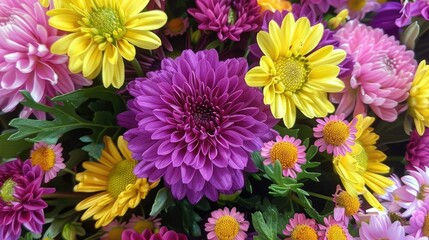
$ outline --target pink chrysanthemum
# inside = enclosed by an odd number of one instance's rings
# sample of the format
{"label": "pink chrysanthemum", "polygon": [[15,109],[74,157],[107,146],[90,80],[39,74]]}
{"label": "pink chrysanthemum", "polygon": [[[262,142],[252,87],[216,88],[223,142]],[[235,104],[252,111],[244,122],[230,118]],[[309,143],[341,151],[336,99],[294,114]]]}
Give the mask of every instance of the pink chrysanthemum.
{"label": "pink chrysanthemum", "polygon": [[[13,111],[18,104],[24,98],[19,91],[24,90],[28,90],[36,102],[47,103],[47,97],[53,97],[57,95],[71,92],[82,86],[88,85],[91,83],[80,75],[72,74],[69,71],[67,65],[68,60],[67,56],[50,54],[50,46],[60,37],[58,32],[55,28],[48,26],[48,18],[46,14],[47,9],[43,8],[38,0],[26,0],[22,1],[8,0],[4,0],[0,6],[0,97],[0,111],[7,112]],[[19,117],[27,117],[33,113],[38,119],[43,119],[47,116],[44,112],[36,111],[25,106]]]}
{"label": "pink chrysanthemum", "polygon": [[223,210],[221,209],[216,210],[211,213],[211,216],[205,224],[205,230],[207,233],[207,240],[222,240],[226,239],[233,240],[242,240],[246,239],[247,235],[247,231],[249,227],[250,223],[244,218],[244,214],[237,212],[234,206],[230,211],[226,206]]}
{"label": "pink chrysanthemum", "polygon": [[301,140],[286,135],[282,138],[281,136],[277,136],[275,141],[270,141],[265,143],[261,149],[261,156],[266,159],[263,161],[264,165],[268,165],[273,164],[278,160],[282,166],[283,172],[283,176],[288,177],[296,178],[297,174],[302,171],[301,166],[303,164],[306,162],[305,146],[301,145]]}
{"label": "pink chrysanthemum", "polygon": [[121,240],[122,232],[126,229],[125,224],[126,223],[121,223],[116,220],[113,220],[112,222],[102,228],[105,233],[101,236],[100,240]]}
{"label": "pink chrysanthemum", "polygon": [[404,240],[405,236],[405,232],[404,229],[399,221],[392,222],[387,214],[377,214],[370,217],[369,223],[363,221],[359,230],[359,235],[361,240],[377,239],[400,240]]}
{"label": "pink chrysanthemum", "polygon": [[378,116],[383,120],[391,122],[397,119],[398,114],[406,110],[406,102],[416,66],[416,62],[412,51],[407,51],[405,45],[400,45],[398,41],[392,36],[385,35],[381,29],[374,29],[358,22],[355,20],[347,23],[339,30],[335,33],[334,38],[340,42],[340,48],[343,48],[348,54],[352,56],[355,63],[350,77],[344,78],[346,87],[341,93],[331,94],[331,101],[339,104],[336,113],[343,113],[347,116],[353,112],[353,115],[366,114],[368,106]]}
{"label": "pink chrysanthemum", "polygon": [[429,237],[429,202],[425,202],[413,213],[409,221],[409,226],[405,226],[405,231],[409,234],[416,237]]}
{"label": "pink chrysanthemum", "polygon": [[377,10],[380,6],[380,4],[376,1],[378,0],[364,0],[366,1],[358,0],[329,0],[331,5],[335,8],[336,8],[335,12],[339,12],[345,9],[349,10],[349,14],[350,18],[355,19],[363,19],[366,14],[372,11],[373,11]]}
{"label": "pink chrysanthemum", "polygon": [[405,167],[409,170],[413,170],[416,167],[420,168],[429,167],[429,131],[425,131],[421,137],[415,129],[411,134],[409,142],[407,145],[407,149],[405,154],[405,158],[408,163]]}
{"label": "pink chrysanthemum", "polygon": [[223,42],[227,39],[234,41],[239,41],[242,33],[258,30],[260,13],[260,8],[256,0],[196,0],[197,8],[192,8],[188,10],[188,13],[194,17],[199,24],[198,28],[201,30],[207,30],[216,32],[219,40]]}
{"label": "pink chrysanthemum", "polygon": [[314,133],[314,137],[318,139],[315,142],[315,146],[319,147],[319,151],[322,152],[326,150],[329,154],[334,154],[334,156],[342,155],[343,157],[348,152],[352,152],[350,146],[354,145],[355,135],[357,131],[356,124],[358,119],[354,118],[350,123],[346,120],[344,120],[344,114],[342,113],[339,115],[332,115],[323,119],[317,119],[318,125],[313,129]]}
{"label": "pink chrysanthemum", "polygon": [[42,188],[41,185],[43,179],[43,175],[40,167],[33,167],[29,161],[22,162],[18,159],[0,165],[0,239],[14,240],[19,238],[21,234],[21,225],[33,233],[41,233],[43,224],[45,223],[44,210],[48,205],[42,199],[42,195],[54,192],[54,188]]}
{"label": "pink chrysanthemum", "polygon": [[141,216],[132,215],[132,216],[126,225],[127,230],[128,229],[132,229],[139,233],[141,233],[146,229],[150,230],[153,232],[161,227],[161,218],[156,218],[153,216],[148,217],[150,218],[145,218]]}
{"label": "pink chrysanthemum", "polygon": [[293,217],[289,219],[289,223],[287,224],[285,228],[282,232],[284,235],[289,236],[286,240],[298,240],[302,239],[311,240],[316,240],[318,239],[317,232],[318,228],[315,220],[313,219],[307,219],[305,215],[301,213],[295,213]]}
{"label": "pink chrysanthemum", "polygon": [[344,222],[343,220],[339,221],[335,220],[333,216],[329,215],[329,216],[324,218],[324,224],[319,224],[319,233],[318,231],[319,240],[351,240],[353,239],[349,232],[348,231],[347,227]]}
{"label": "pink chrysanthemum", "polygon": [[429,202],[429,167],[425,167],[424,169],[417,168],[414,170],[409,170],[407,175],[403,176],[401,179],[404,184],[406,192],[404,193],[406,194],[403,198],[406,211],[402,215],[403,217],[407,217],[414,213],[418,208],[422,206],[424,202]]}
{"label": "pink chrysanthemum", "polygon": [[386,209],[388,212],[393,213],[400,215],[400,210],[408,206],[405,202],[412,201],[412,198],[410,198],[410,194],[406,191],[406,186],[403,186],[401,181],[397,175],[393,174],[388,178],[390,179],[395,183],[385,189],[386,193],[382,195],[377,196],[382,200],[381,203]]}
{"label": "pink chrysanthemum", "polygon": [[131,229],[127,229],[122,232],[121,240],[187,240],[187,239],[186,235],[179,233],[176,232],[172,230],[169,230],[165,227],[161,227],[159,231],[160,232],[155,233],[147,229],[145,230],[141,233],[139,233]]}
{"label": "pink chrysanthemum", "polygon": [[61,144],[55,144],[49,145],[44,142],[39,142],[34,144],[33,148],[30,154],[30,160],[33,166],[37,165],[41,167],[41,168],[44,173],[44,182],[47,183],[52,179],[56,177],[58,172],[66,167],[63,162],[64,160],[62,156],[62,149]]}

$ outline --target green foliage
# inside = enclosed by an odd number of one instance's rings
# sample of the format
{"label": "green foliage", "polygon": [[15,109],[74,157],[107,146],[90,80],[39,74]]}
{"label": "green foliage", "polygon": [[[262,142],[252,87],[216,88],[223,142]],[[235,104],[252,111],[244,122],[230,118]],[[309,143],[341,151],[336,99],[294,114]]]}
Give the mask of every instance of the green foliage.
{"label": "green foliage", "polygon": [[0,136],[0,159],[3,158],[11,158],[16,157],[21,153],[26,150],[29,150],[34,145],[30,142],[28,142],[22,139],[21,140],[13,141],[8,140],[8,138],[16,131],[4,131]]}
{"label": "green foliage", "polygon": [[282,215],[276,205],[272,204],[266,199],[264,199],[263,203],[260,207],[261,211],[257,211],[252,214],[252,223],[255,229],[258,234],[254,239],[265,240],[279,239],[279,235],[281,235],[283,230],[287,223],[289,218],[291,217],[291,212],[286,212]]}
{"label": "green foliage", "polygon": [[179,201],[178,204],[180,208],[181,214],[178,216],[181,216],[183,227],[186,234],[195,237],[200,237],[201,235],[201,229],[199,223],[202,219],[198,213],[194,211],[194,206],[189,203],[188,201],[184,200],[183,201]]}
{"label": "green foliage", "polygon": [[170,192],[167,188],[162,188],[158,191],[151,209],[150,216],[154,216],[158,215],[161,211],[166,209],[172,205],[174,204],[174,200]]}

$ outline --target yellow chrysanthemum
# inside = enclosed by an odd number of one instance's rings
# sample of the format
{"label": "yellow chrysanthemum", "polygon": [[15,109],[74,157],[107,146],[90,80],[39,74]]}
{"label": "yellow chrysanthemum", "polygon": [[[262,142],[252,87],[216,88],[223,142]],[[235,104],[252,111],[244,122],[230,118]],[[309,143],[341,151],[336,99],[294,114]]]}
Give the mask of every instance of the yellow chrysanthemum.
{"label": "yellow chrysanthemum", "polygon": [[292,9],[292,4],[287,0],[257,0],[258,5],[261,7],[261,12],[269,11],[273,12],[278,11],[282,12],[284,10],[291,11]]}
{"label": "yellow chrysanthemum", "polygon": [[345,50],[335,49],[331,44],[312,52],[321,40],[324,30],[321,24],[310,26],[309,20],[304,17],[296,21],[290,12],[283,20],[280,27],[274,20],[269,23],[269,32],[261,31],[257,34],[257,42],[264,55],[260,60],[260,65],[248,71],[245,77],[246,83],[253,87],[263,87],[264,103],[270,105],[274,118],[283,118],[284,123],[289,128],[293,127],[296,119],[296,107],[308,118],[323,117],[335,110],[334,105],[327,99],[327,93],[339,92],[344,88],[344,84],[337,76],[340,70],[337,65],[343,61],[346,55]]}
{"label": "yellow chrysanthemum", "polygon": [[161,45],[161,41],[159,37],[149,30],[155,30],[161,28],[167,22],[167,17],[164,12],[157,10],[142,12],[150,0],[94,0],[88,1],[74,0],[70,0],[62,4],[61,8],[56,8],[47,12],[50,17],[49,24],[54,27],[70,33],[57,40],[51,47],[51,51],[56,54],[66,54],[70,57],[69,62],[69,68],[73,73],[82,72],[84,76],[90,79],[94,78],[102,71],[103,86],[107,87],[112,84],[115,88],[120,88],[124,82],[124,65],[123,58],[131,62],[135,57],[135,46],[145,49],[156,49]]}
{"label": "yellow chrysanthemum", "polygon": [[429,66],[427,65],[425,60],[422,60],[419,65],[416,71],[414,79],[412,83],[408,100],[408,114],[413,118],[415,127],[417,131],[420,136],[425,132],[425,127],[429,127]]}
{"label": "yellow chrysanthemum", "polygon": [[131,152],[129,151],[127,142],[122,137],[118,137],[117,148],[110,137],[104,137],[105,148],[98,162],[84,162],[83,166],[86,170],[76,175],[76,180],[81,182],[73,188],[75,192],[100,192],[85,199],[77,204],[75,208],[78,211],[87,209],[80,219],[85,220],[92,216],[96,222],[95,227],[106,226],[117,216],[123,216],[129,208],[135,208],[147,195],[150,189],[155,188],[159,182],[149,183],[146,178],[138,178],[134,175],[133,170],[137,162],[131,156]]}
{"label": "yellow chrysanthemum", "polygon": [[394,184],[391,180],[381,175],[389,172],[390,168],[386,165],[382,163],[386,158],[386,155],[382,152],[376,149],[375,144],[379,137],[378,135],[373,132],[374,129],[370,126],[374,121],[374,117],[364,117],[360,114],[355,117],[359,120],[356,125],[357,130],[355,144],[351,147],[352,151],[343,156],[340,155],[333,158],[334,171],[338,174],[347,192],[352,196],[363,195],[367,202],[372,206],[382,210],[383,206],[378,201],[369,190],[370,189],[378,194],[385,194],[385,189]]}

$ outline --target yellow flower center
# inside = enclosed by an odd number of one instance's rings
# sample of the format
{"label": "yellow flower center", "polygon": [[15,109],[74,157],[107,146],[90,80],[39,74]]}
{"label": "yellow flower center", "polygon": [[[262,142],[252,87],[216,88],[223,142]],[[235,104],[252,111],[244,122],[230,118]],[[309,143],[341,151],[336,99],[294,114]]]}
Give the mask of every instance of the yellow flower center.
{"label": "yellow flower center", "polygon": [[291,239],[294,240],[317,240],[317,234],[315,230],[311,227],[305,224],[298,224],[293,230],[291,234]]}
{"label": "yellow flower center", "polygon": [[257,0],[258,5],[261,7],[261,12],[264,12],[268,10],[272,12],[275,12],[276,10],[281,12],[284,10],[291,11],[292,7],[291,3],[289,1],[285,0]]}
{"label": "yellow flower center", "polygon": [[348,0],[348,9],[354,11],[360,11],[366,4],[366,0]]}
{"label": "yellow flower center", "polygon": [[185,26],[182,18],[178,17],[179,18],[174,18],[168,21],[166,25],[167,28],[173,33],[179,33],[183,31]]}
{"label": "yellow flower center", "polygon": [[429,214],[427,214],[424,221],[422,228],[422,232],[424,236],[429,237]]}
{"label": "yellow flower center", "polygon": [[417,194],[417,199],[424,200],[429,193],[429,185],[423,184],[422,184],[420,188],[420,190]]}
{"label": "yellow flower center", "polygon": [[108,234],[108,239],[111,240],[121,240],[122,238],[122,233],[124,229],[123,227],[115,227],[111,229]]}
{"label": "yellow flower center", "polygon": [[139,221],[135,223],[134,230],[139,233],[141,233],[146,229],[148,229],[152,231],[152,233],[154,229],[154,225],[152,221],[144,220],[143,221]]}
{"label": "yellow flower center", "polygon": [[137,179],[136,175],[132,172],[136,164],[136,161],[132,160],[123,160],[121,161],[120,161],[114,166],[109,175],[108,184],[108,191],[113,197],[117,197],[119,194],[125,190],[127,185],[135,183]]}
{"label": "yellow flower center", "polygon": [[349,127],[342,121],[330,121],[324,126],[323,131],[323,139],[329,144],[336,146],[340,146],[345,143],[347,139],[349,136]]}
{"label": "yellow flower center", "polygon": [[9,178],[9,179],[6,180],[0,188],[0,199],[1,199],[5,202],[10,202],[15,200],[15,198],[13,196],[14,192],[14,188],[16,184],[13,180]]}
{"label": "yellow flower center", "polygon": [[276,143],[275,143],[270,152],[270,158],[273,163],[277,160],[279,160],[283,169],[288,168],[292,168],[298,159],[298,151],[297,147],[293,144],[288,142],[278,142]]}
{"label": "yellow flower center", "polygon": [[215,233],[218,239],[221,240],[233,240],[238,235],[239,229],[239,224],[236,219],[231,216],[228,215],[220,217],[216,222],[215,225]]}
{"label": "yellow flower center", "polygon": [[345,213],[347,216],[351,216],[357,213],[360,207],[360,204],[359,199],[357,196],[353,196],[348,193],[345,191],[343,191],[337,196],[336,201],[338,205],[344,208],[345,208]]}
{"label": "yellow flower center", "polygon": [[368,163],[368,157],[366,152],[364,148],[360,143],[357,140],[353,146],[351,146],[352,152],[348,154],[350,154],[356,161],[357,167],[357,173],[359,173],[361,175],[366,171]]}
{"label": "yellow flower center", "polygon": [[304,59],[301,59],[293,57],[288,58],[284,57],[280,57],[279,59],[274,62],[275,69],[276,71],[276,75],[274,79],[276,83],[281,85],[284,90],[284,92],[288,92],[293,93],[301,89],[303,85],[307,80],[308,75],[309,71],[306,63]]}
{"label": "yellow flower center", "polygon": [[30,156],[32,165],[35,166],[37,165],[41,167],[41,169],[45,172],[49,170],[54,166],[55,162],[55,154],[54,150],[49,147],[45,147],[43,146],[33,151]]}
{"label": "yellow flower center", "polygon": [[347,238],[346,234],[342,228],[337,224],[333,224],[335,225],[330,226],[328,230],[327,231],[327,240],[347,240]]}
{"label": "yellow flower center", "polygon": [[85,24],[89,27],[89,31],[94,34],[94,39],[97,43],[101,43],[107,41],[111,43],[115,40],[121,39],[125,33],[124,30],[125,29],[121,20],[121,18],[116,10],[109,8],[99,8],[93,10],[87,18],[82,19]]}

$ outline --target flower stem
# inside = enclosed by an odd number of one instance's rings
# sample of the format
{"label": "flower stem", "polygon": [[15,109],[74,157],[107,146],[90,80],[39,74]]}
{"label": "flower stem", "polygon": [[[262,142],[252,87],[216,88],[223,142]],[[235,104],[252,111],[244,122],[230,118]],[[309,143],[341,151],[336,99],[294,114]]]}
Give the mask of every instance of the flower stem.
{"label": "flower stem", "polygon": [[315,197],[329,201],[332,201],[333,200],[332,197],[330,197],[320,194],[309,191],[306,192],[310,194],[308,195]]}
{"label": "flower stem", "polygon": [[132,65],[136,72],[137,76],[142,77],[144,77],[143,71],[139,63],[135,57],[131,62]]}
{"label": "flower stem", "polygon": [[73,174],[71,175],[75,175],[77,174],[73,171],[67,168],[63,168],[65,169],[61,169],[68,173]]}

